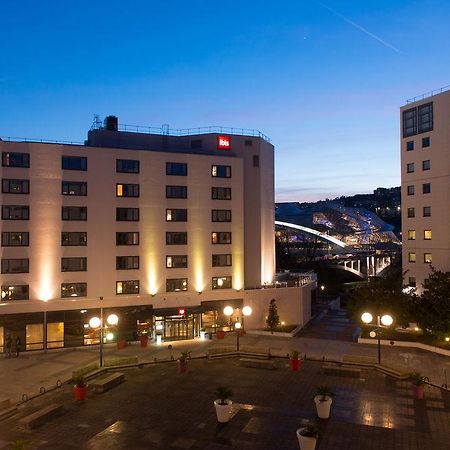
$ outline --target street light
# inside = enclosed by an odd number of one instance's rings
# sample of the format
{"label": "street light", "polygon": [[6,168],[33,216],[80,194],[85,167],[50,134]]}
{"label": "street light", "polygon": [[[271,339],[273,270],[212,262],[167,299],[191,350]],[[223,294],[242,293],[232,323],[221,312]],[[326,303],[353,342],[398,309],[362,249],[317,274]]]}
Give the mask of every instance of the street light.
{"label": "street light", "polygon": [[229,306],[225,306],[223,310],[224,316],[225,314],[228,318],[228,323],[230,331],[231,331],[231,315],[233,314],[234,310],[234,308],[233,307],[228,305]]}
{"label": "street light", "polygon": [[238,353],[240,349],[240,335],[241,323],[236,321],[235,326],[237,338],[237,343],[236,348]]}
{"label": "street light", "polygon": [[[374,338],[377,337],[378,343],[378,364],[381,364],[381,331],[383,327],[389,327],[393,322],[392,316],[386,314],[382,316],[377,315],[377,328],[369,333],[370,337]],[[364,323],[369,324],[372,322],[373,318],[372,314],[368,312],[362,313],[361,319]]]}
{"label": "street light", "polygon": [[[89,326],[93,329],[100,328],[100,367],[104,366],[103,365],[103,352],[104,330],[105,326],[103,318],[103,308],[101,308],[100,317],[94,316],[89,321]],[[111,326],[117,325],[119,320],[118,316],[115,314],[110,314],[106,319],[106,323]],[[110,332],[106,334],[106,340],[112,340],[114,337],[113,333]]]}

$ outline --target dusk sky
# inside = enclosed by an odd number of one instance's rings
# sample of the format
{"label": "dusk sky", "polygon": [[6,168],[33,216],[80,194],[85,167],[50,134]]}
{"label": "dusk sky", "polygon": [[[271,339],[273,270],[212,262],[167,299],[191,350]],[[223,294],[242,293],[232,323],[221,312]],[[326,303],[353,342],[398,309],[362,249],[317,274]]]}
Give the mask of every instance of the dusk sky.
{"label": "dusk sky", "polygon": [[271,137],[275,146],[277,201],[306,201],[362,192],[371,192],[375,187],[400,186],[399,145],[399,108],[409,98],[450,84],[450,2],[440,0],[404,1],[381,0],[351,1],[188,1],[80,1],[65,2],[28,0],[19,2],[1,2],[0,136],[23,137],[83,141],[95,115],[116,114],[121,123],[157,126],[167,123],[174,128],[214,125],[257,128]]}

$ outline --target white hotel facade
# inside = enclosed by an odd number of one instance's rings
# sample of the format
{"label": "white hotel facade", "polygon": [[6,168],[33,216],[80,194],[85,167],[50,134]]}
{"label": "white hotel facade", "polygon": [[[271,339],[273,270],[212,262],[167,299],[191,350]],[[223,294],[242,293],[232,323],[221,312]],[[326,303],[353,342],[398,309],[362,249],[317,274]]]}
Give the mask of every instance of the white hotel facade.
{"label": "white hotel facade", "polygon": [[257,132],[232,129],[225,133],[209,129],[176,133],[119,131],[116,117],[109,116],[104,125],[90,129],[85,145],[74,145],[0,140],[2,180],[0,347],[8,333],[13,339],[19,335],[27,350],[87,345],[98,342],[98,334],[87,325],[90,317],[99,314],[100,307],[119,316],[118,334],[131,341],[144,331],[154,337],[158,333],[166,340],[189,339],[198,336],[201,328],[213,332],[226,327],[229,320],[222,311],[228,305],[235,309],[231,321],[239,320],[243,306],[252,306],[253,314],[246,319],[245,328],[263,328],[270,299],[276,298],[281,319],[287,323],[304,323],[310,318],[310,300],[314,282],[305,282],[303,286],[288,288],[275,288],[274,215],[274,148],[265,136]]}

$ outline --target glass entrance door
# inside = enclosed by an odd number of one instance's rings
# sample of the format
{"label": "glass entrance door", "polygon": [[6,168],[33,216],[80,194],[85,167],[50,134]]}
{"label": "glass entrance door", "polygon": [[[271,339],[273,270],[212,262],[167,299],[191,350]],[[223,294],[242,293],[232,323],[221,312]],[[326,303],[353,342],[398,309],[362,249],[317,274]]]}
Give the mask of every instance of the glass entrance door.
{"label": "glass entrance door", "polygon": [[185,316],[180,316],[178,315],[174,316],[156,317],[155,326],[156,332],[162,334],[164,339],[168,341],[177,340],[193,339],[197,332],[199,318],[198,314],[189,314]]}

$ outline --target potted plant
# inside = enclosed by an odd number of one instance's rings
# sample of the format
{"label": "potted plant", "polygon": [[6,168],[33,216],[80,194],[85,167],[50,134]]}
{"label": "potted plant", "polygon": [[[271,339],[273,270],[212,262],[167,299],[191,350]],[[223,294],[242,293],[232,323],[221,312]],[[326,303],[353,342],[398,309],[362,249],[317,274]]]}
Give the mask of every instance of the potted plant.
{"label": "potted plant", "polygon": [[299,444],[301,450],[315,450],[316,445],[318,437],[318,430],[315,424],[310,422],[305,425],[296,431],[297,437]]}
{"label": "potted plant", "polygon": [[316,406],[318,417],[322,419],[326,419],[329,418],[332,401],[333,393],[330,388],[331,387],[325,386],[318,386],[316,390],[316,395],[314,399]]}
{"label": "potted plant", "polygon": [[181,354],[177,361],[178,363],[178,369],[179,373],[183,373],[187,372],[188,365],[187,360],[188,360],[190,356],[190,352],[181,352]]}
{"label": "potted plant", "polygon": [[298,371],[300,367],[301,363],[301,359],[299,357],[299,352],[295,350],[293,352],[292,350],[289,356],[290,362],[290,363],[292,371]]}
{"label": "potted plant", "polygon": [[201,328],[200,331],[200,339],[204,340],[206,335],[206,330],[203,328]]}
{"label": "potted plant", "polygon": [[227,387],[218,387],[214,395],[218,398],[214,402],[217,418],[218,422],[225,423],[229,421],[231,415],[232,401],[229,399],[232,395],[232,391]]}
{"label": "potted plant", "polygon": [[412,385],[414,398],[420,400],[424,398],[424,390],[425,380],[423,376],[418,372],[414,372],[410,374],[410,378],[412,382]]}
{"label": "potted plant", "polygon": [[139,338],[140,342],[140,346],[143,347],[147,347],[148,343],[148,334],[146,333],[142,333]]}
{"label": "potted plant", "polygon": [[218,340],[219,339],[224,339],[225,337],[225,331],[221,330],[217,330],[216,335]]}
{"label": "potted plant", "polygon": [[117,344],[117,349],[121,349],[125,348],[126,344],[126,342],[125,337],[123,332],[119,332],[121,333],[118,333]]}
{"label": "potted plant", "polygon": [[81,401],[85,399],[87,393],[88,387],[88,386],[85,382],[83,376],[78,376],[73,379],[75,384],[74,385],[73,390],[74,388],[75,396],[77,401]]}

